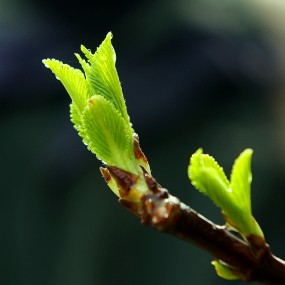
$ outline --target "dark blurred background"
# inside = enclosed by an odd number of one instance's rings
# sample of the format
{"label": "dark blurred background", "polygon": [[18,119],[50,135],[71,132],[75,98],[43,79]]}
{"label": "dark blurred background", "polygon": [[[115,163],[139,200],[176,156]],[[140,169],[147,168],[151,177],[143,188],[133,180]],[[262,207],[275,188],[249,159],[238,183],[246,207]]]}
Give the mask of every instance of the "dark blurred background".
{"label": "dark blurred background", "polygon": [[[117,203],[117,199],[105,184],[98,170],[100,163],[84,146],[69,120],[69,97],[61,85],[40,61],[44,58],[56,58],[77,67],[73,52],[79,52],[81,43],[94,51],[110,30],[114,34],[113,44],[117,53],[117,66],[132,122],[141,139],[141,146],[148,157],[155,177],[169,191],[215,222],[222,223],[219,211],[208,199],[195,191],[187,179],[187,168],[190,155],[199,147],[215,157],[229,175],[232,163],[242,150],[249,147],[254,149],[252,194],[253,212],[263,229],[274,253],[285,259],[285,228],[284,223],[285,175],[285,111],[285,2],[281,0],[224,1],[220,0],[93,1],[74,2],[70,1],[0,0],[0,72],[1,180],[0,218],[1,222],[0,249],[0,283],[7,285],[97,285],[163,284],[168,285],[201,284],[230,284],[216,276],[210,262],[213,258],[203,251],[175,238],[142,226],[138,220]],[[238,281],[233,284],[244,284]]]}

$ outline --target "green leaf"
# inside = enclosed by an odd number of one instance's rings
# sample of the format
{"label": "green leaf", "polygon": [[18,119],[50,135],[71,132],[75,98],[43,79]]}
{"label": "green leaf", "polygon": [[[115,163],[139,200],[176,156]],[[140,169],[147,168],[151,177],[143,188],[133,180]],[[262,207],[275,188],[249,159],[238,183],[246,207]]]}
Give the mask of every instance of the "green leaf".
{"label": "green leaf", "polygon": [[252,176],[250,166],[251,162],[252,150],[246,149],[236,160],[233,167],[231,177],[231,182],[229,182],[223,170],[214,159],[213,157],[202,153],[201,148],[192,155],[188,169],[188,175],[194,187],[207,196],[222,210],[222,213],[228,225],[237,230],[244,236],[248,237],[253,234],[263,237],[262,231],[252,215],[251,210],[250,187]]}
{"label": "green leaf", "polygon": [[42,61],[48,69],[49,68],[55,75],[57,79],[59,79],[67,91],[71,98],[72,102],[70,105],[70,111],[71,121],[73,122],[74,126],[78,133],[82,138],[84,143],[88,145],[88,141],[85,135],[85,133],[82,127],[82,113],[84,109],[87,104],[87,101],[90,95],[89,88],[86,80],[81,70],[73,68],[66,64],[54,59],[47,59]]}
{"label": "green leaf", "polygon": [[262,231],[258,224],[252,215],[251,204],[251,183],[252,179],[251,166],[251,160],[253,152],[251,149],[245,149],[239,156],[235,161],[232,169],[231,176],[231,181],[230,185],[232,192],[232,199],[237,208],[238,213],[232,213],[231,215],[228,209],[229,224],[234,227],[241,232],[246,236],[253,234],[263,237]]}
{"label": "green leaf", "polygon": [[88,149],[95,153],[98,158],[110,166],[115,166],[124,170],[137,174],[138,170],[136,164],[134,155],[133,138],[133,132],[129,124],[126,123],[120,113],[107,99],[100,95],[95,95],[88,100],[88,104],[83,113],[83,128],[88,140]]}
{"label": "green leaf", "polygon": [[188,168],[188,175],[190,179],[193,186],[205,195],[209,197],[217,206],[223,209],[228,202],[229,204],[229,197],[228,193],[229,189],[229,182],[223,170],[214,159],[214,158],[208,155],[203,154],[202,149],[198,149],[190,158],[190,164]]}
{"label": "green leaf", "polygon": [[47,59],[42,61],[55,75],[57,79],[59,79],[64,86],[71,98],[75,109],[76,109],[78,114],[81,115],[87,103],[87,101],[90,96],[89,88],[84,75],[81,70],[73,68],[66,64],[54,59]]}
{"label": "green leaf", "polygon": [[233,270],[227,265],[225,264],[221,261],[216,260],[211,262],[211,263],[215,268],[215,272],[216,270],[217,275],[227,280],[236,280],[240,278],[238,276],[234,274]]}
{"label": "green leaf", "polygon": [[232,194],[235,200],[235,203],[238,204],[240,209],[244,212],[246,212],[251,215],[251,196],[250,198],[251,186],[252,177],[251,170],[251,160],[253,151],[250,149],[245,149],[235,161],[232,169],[231,178],[231,184]]}
{"label": "green leaf", "polygon": [[85,73],[59,61],[54,59],[47,59],[42,62],[52,71],[65,87],[72,100],[70,107],[70,116],[75,128],[83,139],[83,141],[94,154],[101,160],[110,166],[115,166],[122,169],[136,174],[141,171],[140,164],[149,170],[149,167],[147,162],[138,148],[134,149],[134,131],[130,122],[125,103],[119,78],[115,67],[116,56],[111,42],[112,34],[108,33],[105,39],[94,54],[83,46],[80,47],[87,60],[81,58],[80,54],[75,54]]}
{"label": "green leaf", "polygon": [[76,55],[84,70],[86,74],[86,77],[93,95],[96,94],[101,95],[114,105],[114,106],[121,114],[123,118],[126,122],[130,124],[129,118],[126,107],[121,86],[115,65],[116,57],[115,52],[111,43],[112,34],[108,33],[105,39],[102,43],[97,50],[94,55],[88,50],[83,46],[81,46],[81,50],[85,55],[89,62],[89,64],[82,59],[79,55]]}

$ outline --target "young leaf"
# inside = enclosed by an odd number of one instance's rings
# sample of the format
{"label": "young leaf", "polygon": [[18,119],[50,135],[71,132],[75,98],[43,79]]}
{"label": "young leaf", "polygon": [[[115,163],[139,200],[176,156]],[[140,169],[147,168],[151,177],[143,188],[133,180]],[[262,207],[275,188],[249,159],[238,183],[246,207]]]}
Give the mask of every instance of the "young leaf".
{"label": "young leaf", "polygon": [[54,59],[43,60],[44,65],[49,68],[61,82],[64,86],[71,98],[72,102],[70,105],[70,111],[71,121],[73,122],[74,126],[78,133],[82,138],[84,143],[88,145],[88,141],[85,135],[84,131],[82,127],[82,121],[81,119],[83,110],[87,104],[87,99],[89,98],[90,94],[86,80],[81,70],[73,68],[66,64]]}
{"label": "young leaf", "polygon": [[234,273],[232,269],[221,261],[219,260],[215,260],[210,263],[215,267],[215,270],[217,274],[217,275],[227,280],[236,280],[240,278],[236,275]]}
{"label": "young leaf", "polygon": [[[93,54],[83,46],[80,47],[87,60],[82,59],[79,54],[75,54],[84,71],[85,75],[79,70],[74,69],[68,65],[56,60],[43,60],[44,64],[53,71],[56,76],[62,83],[68,92],[72,100],[70,107],[70,116],[75,128],[83,139],[83,141],[94,154],[108,166],[112,166],[120,172],[125,171],[136,177],[134,185],[128,190],[128,199],[136,203],[140,201],[141,196],[147,192],[148,188],[145,181],[142,168],[150,172],[150,168],[146,158],[140,149],[137,136],[135,135],[127,113],[126,107],[120,83],[115,65],[115,53],[111,43],[112,36],[110,32],[103,42],[94,54]],[[104,176],[109,186],[116,195],[120,196],[120,188],[116,181],[114,174],[108,172],[109,167],[105,167]]]}
{"label": "young leaf", "polygon": [[88,149],[95,153],[98,159],[103,161],[110,166],[115,166],[129,172],[136,173],[138,172],[135,161],[133,143],[133,133],[131,127],[125,121],[117,109],[107,99],[100,95],[95,95],[88,100],[88,104],[83,113],[83,128],[88,140]]}
{"label": "young leaf", "polygon": [[61,82],[64,86],[71,98],[75,108],[80,116],[81,115],[87,103],[87,100],[90,96],[89,88],[84,75],[81,70],[73,68],[66,64],[54,59],[47,59],[43,61],[44,65],[49,68]]}
{"label": "young leaf", "polygon": [[253,151],[250,149],[245,149],[235,161],[232,169],[231,178],[231,183],[232,195],[233,203],[237,206],[238,210],[238,214],[232,214],[230,218],[229,223],[237,229],[241,231],[245,236],[249,236],[250,234],[254,234],[263,237],[262,231],[252,215],[251,206],[251,183],[252,179],[251,168],[251,160]]}
{"label": "young leaf", "polygon": [[105,39],[102,43],[97,50],[93,56],[89,50],[88,50],[83,46],[81,46],[81,49],[90,63],[88,64],[77,55],[77,57],[82,66],[85,71],[87,80],[89,84],[92,94],[96,94],[101,95],[114,105],[114,106],[121,114],[123,118],[126,122],[130,124],[129,118],[126,107],[119,78],[116,70],[115,63],[116,59],[115,52],[111,43],[112,34],[108,33]]}
{"label": "young leaf", "polygon": [[205,195],[209,197],[217,206],[223,209],[225,205],[229,203],[229,194],[228,196],[229,188],[229,182],[223,170],[214,159],[214,158],[208,155],[203,154],[202,149],[198,149],[190,158],[190,164],[188,168],[188,174],[192,184],[197,189]]}
{"label": "young leaf", "polygon": [[250,149],[245,149],[235,161],[232,169],[231,178],[231,187],[234,198],[236,202],[242,210],[244,212],[251,214],[251,199],[250,195],[251,187],[252,176],[251,171],[251,159],[253,151]]}
{"label": "young leaf", "polygon": [[231,184],[228,180],[225,175],[223,170],[211,156],[203,154],[201,148],[191,157],[188,171],[189,177],[194,187],[207,196],[221,209],[224,217],[228,225],[239,231],[241,235],[248,237],[253,234],[262,237],[264,236],[258,224],[252,215],[251,210],[250,188],[251,178],[250,161],[251,163],[252,150],[248,149],[243,152],[236,160],[231,175]]}

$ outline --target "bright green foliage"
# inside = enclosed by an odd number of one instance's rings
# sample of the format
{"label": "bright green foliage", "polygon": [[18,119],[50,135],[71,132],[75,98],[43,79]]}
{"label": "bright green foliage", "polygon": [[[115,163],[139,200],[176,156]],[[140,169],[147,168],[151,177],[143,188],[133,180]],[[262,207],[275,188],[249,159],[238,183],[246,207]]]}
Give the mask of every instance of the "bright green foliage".
{"label": "bright green foliage", "polygon": [[207,196],[222,210],[222,213],[228,225],[239,231],[243,236],[247,237],[253,234],[263,237],[263,234],[259,226],[252,215],[251,210],[250,188],[251,180],[251,171],[250,167],[252,152],[250,149],[246,149],[236,160],[233,167],[230,182],[226,177],[223,170],[214,159],[213,157],[203,153],[201,149],[191,156],[188,172],[189,177],[194,187]]}
{"label": "bright green foliage", "polygon": [[221,261],[220,261],[215,260],[210,263],[215,267],[215,268],[217,275],[225,279],[230,280],[236,280],[240,278],[234,274],[230,267],[229,267]]}
{"label": "bright green foliage", "polygon": [[204,194],[210,197],[213,202],[218,206],[229,202],[224,200],[227,199],[227,195],[225,194],[230,188],[230,184],[223,170],[214,159],[214,158],[208,155],[203,153],[202,149],[198,149],[195,154],[192,155],[188,172],[190,178],[194,187]]}
{"label": "bright green foliage", "polygon": [[247,212],[247,215],[251,215],[251,194],[250,196],[252,176],[251,171],[251,160],[253,151],[251,149],[247,149],[242,152],[240,156],[236,159],[232,169],[231,176],[231,184],[232,194],[235,198],[236,202],[244,212]]}
{"label": "bright green foliage", "polygon": [[76,55],[85,73],[78,69],[75,69],[66,64],[54,59],[49,59],[43,60],[44,65],[49,68],[61,82],[64,86],[71,98],[72,102],[70,106],[71,119],[76,129],[89,149],[101,160],[110,166],[115,166],[121,169],[137,174],[140,166],[136,163],[134,155],[133,130],[128,115],[120,83],[115,65],[116,56],[111,43],[112,34],[110,32],[95,53],[93,54],[83,46],[80,47],[87,59],[87,62],[77,54]]}
{"label": "bright green foliage", "polygon": [[[251,234],[255,234],[259,236],[263,237],[262,231],[252,215],[251,206],[251,183],[252,179],[251,168],[251,160],[253,151],[251,149],[247,149],[242,152],[240,156],[236,159],[232,169],[231,176],[231,183],[232,195],[236,205],[238,205],[236,217],[233,221],[236,225],[238,230],[240,230],[243,234],[247,236]],[[238,214],[242,212],[242,215]]]}
{"label": "bright green foliage", "polygon": [[88,106],[84,109],[83,118],[83,127],[89,140],[88,149],[97,155],[97,157],[104,161],[108,165],[120,165],[120,168],[124,169],[128,169],[133,173],[137,172],[134,155],[133,154],[133,134],[130,125],[126,124],[125,123],[123,118],[119,112],[107,99],[100,95],[95,95],[88,100]]}
{"label": "bright green foliage", "polygon": [[115,65],[116,59],[115,52],[111,43],[112,34],[108,33],[105,39],[97,50],[94,55],[82,45],[81,50],[85,55],[88,60],[88,63],[81,58],[79,54],[75,54],[82,66],[85,72],[86,79],[88,83],[90,90],[91,94],[96,94],[101,95],[111,102],[120,113],[126,122],[129,123],[129,118],[126,107],[121,86]]}

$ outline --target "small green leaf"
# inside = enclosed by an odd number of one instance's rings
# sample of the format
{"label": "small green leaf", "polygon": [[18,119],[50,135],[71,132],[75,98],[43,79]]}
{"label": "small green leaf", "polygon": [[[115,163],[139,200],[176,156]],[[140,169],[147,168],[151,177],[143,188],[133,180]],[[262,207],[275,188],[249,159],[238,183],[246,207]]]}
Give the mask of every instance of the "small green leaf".
{"label": "small green leaf", "polygon": [[[83,139],[83,141],[94,154],[101,160],[109,166],[115,166],[120,169],[130,172],[136,175],[142,172],[141,165],[148,171],[150,171],[148,163],[142,152],[140,151],[127,111],[120,83],[115,64],[116,60],[115,52],[111,43],[112,34],[108,33],[105,39],[94,54],[83,46],[81,46],[81,50],[87,59],[83,59],[78,53],[75,54],[85,73],[66,64],[54,59],[47,59],[42,62],[52,71],[65,87],[72,100],[70,107],[70,116],[75,128]],[[118,192],[114,184],[115,179],[110,186],[118,196]],[[141,188],[145,188],[146,184],[143,187],[139,186],[137,190],[132,192],[141,192]]]}
{"label": "small green leaf", "polygon": [[232,269],[224,263],[221,261],[215,260],[210,263],[215,267],[215,270],[217,274],[217,275],[227,280],[236,280],[240,278],[236,275],[234,273]]}
{"label": "small green leaf", "polygon": [[190,158],[190,164],[188,168],[188,174],[192,184],[197,189],[205,195],[209,197],[217,206],[223,209],[225,205],[229,203],[229,197],[228,193],[229,189],[229,182],[223,170],[214,159],[214,158],[208,155],[203,154],[202,149],[198,149]]}
{"label": "small green leaf", "polygon": [[126,107],[121,86],[115,65],[116,57],[115,52],[111,43],[112,34],[108,33],[105,39],[102,43],[97,50],[94,55],[88,50],[83,46],[81,46],[81,50],[85,55],[89,62],[89,64],[83,60],[82,60],[80,56],[76,55],[84,70],[86,74],[86,77],[90,87],[92,94],[96,94],[101,95],[114,105],[115,108],[119,111],[126,122],[130,124],[129,118]]}
{"label": "small green leaf", "polygon": [[253,151],[250,149],[245,149],[235,161],[232,169],[231,178],[231,184],[232,194],[236,202],[239,206],[242,211],[251,214],[251,196],[250,198],[251,186],[252,177],[251,170],[251,159]]}
{"label": "small green leaf", "polygon": [[251,183],[252,179],[251,168],[251,160],[253,151],[250,149],[245,149],[239,156],[235,161],[232,169],[231,176],[231,181],[230,186],[232,191],[232,195],[233,203],[236,205],[238,213],[231,214],[228,210],[229,224],[238,230],[246,236],[253,234],[263,237],[262,231],[252,215],[251,204]]}
{"label": "small green leaf", "polygon": [[81,70],[75,69],[66,64],[54,59],[49,59],[43,60],[44,65],[49,68],[62,83],[72,99],[70,106],[70,116],[75,128],[83,139],[83,141],[88,147],[97,157],[105,162],[109,165],[113,165],[128,171],[137,172],[137,163],[135,163],[133,130],[127,112],[120,83],[115,65],[115,53],[111,43],[112,34],[110,32],[95,53],[93,54],[83,46],[80,47],[87,59],[87,62],[77,54],[75,54],[85,73],[85,76]]}
{"label": "small green leaf", "polygon": [[95,153],[98,158],[110,166],[115,166],[124,170],[137,174],[138,170],[136,164],[134,155],[133,138],[133,132],[130,126],[125,121],[117,109],[107,99],[100,95],[95,95],[88,100],[88,104],[84,111],[83,118],[83,128],[88,140],[88,149]]}
{"label": "small green leaf", "polygon": [[71,98],[74,105],[74,107],[77,111],[79,115],[81,115],[87,103],[87,101],[90,96],[89,88],[84,75],[81,70],[73,68],[66,64],[54,59],[47,59],[43,61],[44,65],[49,68],[61,82],[64,86]]}
{"label": "small green leaf", "polygon": [[[86,62],[86,60],[82,59],[80,55],[77,53],[75,53],[75,55],[82,67],[84,71],[85,75],[89,72],[90,72],[91,67],[89,63]],[[81,46],[81,51],[84,47],[85,50],[85,47],[83,46]]]}
{"label": "small green leaf", "polygon": [[70,105],[70,111],[71,121],[73,122],[74,126],[78,133],[82,138],[84,143],[87,145],[88,141],[82,128],[82,121],[81,119],[83,110],[87,104],[87,101],[90,96],[89,88],[86,80],[81,70],[73,68],[66,64],[54,59],[47,59],[42,61],[48,69],[49,68],[55,75],[57,79],[59,79],[67,91],[71,98],[72,102]]}
{"label": "small green leaf", "polygon": [[252,152],[250,149],[245,150],[236,160],[234,164],[231,176],[231,182],[229,182],[225,175],[223,170],[211,156],[202,153],[201,148],[192,155],[188,169],[188,175],[194,187],[207,196],[222,210],[222,213],[228,225],[240,232],[241,235],[248,237],[253,234],[263,237],[262,231],[252,215],[251,210],[250,188],[251,180],[251,171],[250,167]]}

